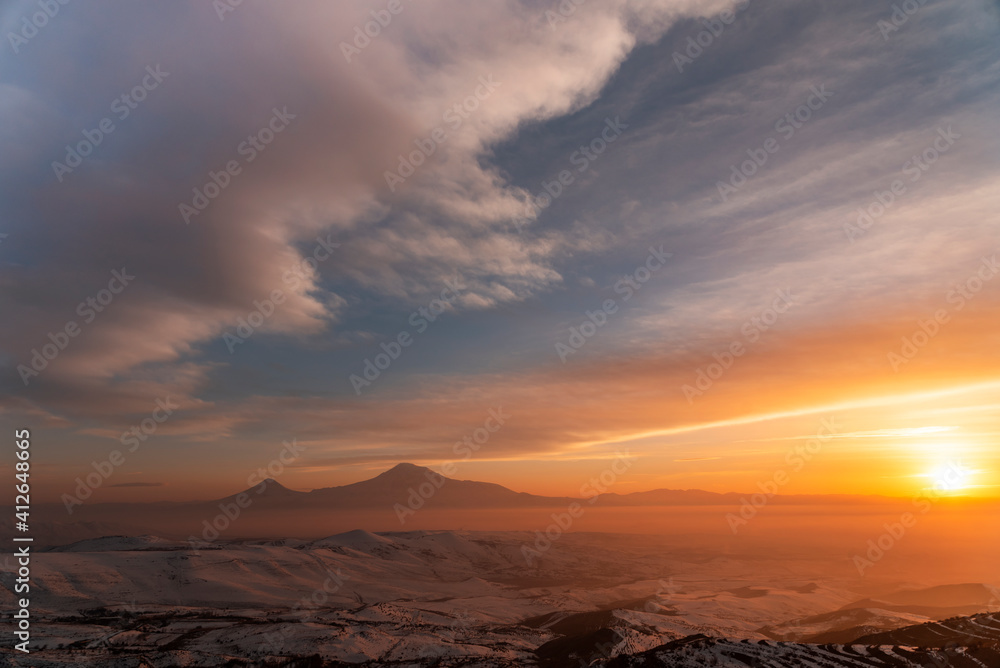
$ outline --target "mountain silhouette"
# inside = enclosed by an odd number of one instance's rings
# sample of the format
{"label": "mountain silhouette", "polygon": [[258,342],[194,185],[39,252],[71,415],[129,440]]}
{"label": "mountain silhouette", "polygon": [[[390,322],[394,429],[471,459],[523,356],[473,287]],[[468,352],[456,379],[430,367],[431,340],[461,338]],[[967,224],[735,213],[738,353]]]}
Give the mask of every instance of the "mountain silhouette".
{"label": "mountain silhouette", "polygon": [[[581,488],[581,497],[544,496],[514,491],[499,484],[450,478],[442,475],[430,468],[409,463],[400,463],[370,479],[345,485],[315,489],[307,492],[291,490],[270,478],[244,491],[210,503],[231,503],[243,493],[253,499],[253,504],[263,507],[315,509],[391,509],[397,504],[412,508],[425,505],[438,508],[492,508],[565,507],[575,502],[590,505],[591,500],[598,495],[600,504],[606,507],[739,505],[753,494],[719,493],[693,489],[681,490],[661,489],[623,494],[612,492],[592,481]],[[893,501],[886,497],[831,495],[787,495],[774,497],[768,502],[783,504],[866,503]]]}

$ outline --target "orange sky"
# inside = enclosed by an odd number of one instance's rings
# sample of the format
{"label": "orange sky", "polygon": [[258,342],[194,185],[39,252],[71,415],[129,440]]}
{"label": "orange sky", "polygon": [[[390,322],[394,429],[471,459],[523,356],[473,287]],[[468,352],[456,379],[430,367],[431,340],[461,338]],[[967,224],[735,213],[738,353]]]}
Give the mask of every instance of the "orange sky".
{"label": "orange sky", "polygon": [[[266,428],[273,421],[294,421],[305,455],[282,470],[281,483],[303,490],[364,480],[402,460],[435,467],[454,462],[457,478],[497,482],[516,490],[548,495],[578,495],[583,484],[603,471],[621,448],[637,458],[637,464],[616,481],[614,491],[625,493],[665,487],[750,492],[782,470],[790,476],[781,493],[914,495],[938,482],[952,464],[965,472],[948,486],[967,496],[1000,496],[1000,456],[998,450],[1000,388],[995,369],[986,364],[984,328],[993,318],[983,302],[950,323],[908,364],[895,373],[887,357],[901,333],[911,334],[905,323],[849,324],[839,333],[830,330],[778,337],[740,358],[702,395],[689,404],[681,389],[712,356],[683,365],[675,358],[618,359],[471,378],[455,377],[414,398],[405,392],[376,404],[289,398],[257,398],[244,406],[220,407],[204,418],[165,424],[162,437],[184,440],[216,420]],[[243,488],[252,469],[226,471],[225,461],[239,444],[207,450],[198,445],[177,447],[201,462],[160,488],[102,488],[97,498],[103,501],[217,497]],[[160,466],[176,468],[170,449],[150,449],[136,453],[137,470],[121,470],[111,483],[146,480]],[[482,426],[495,406],[510,419],[466,460],[456,443]],[[85,462],[70,460],[46,467],[48,475],[67,487]],[[271,462],[282,448],[279,441],[254,445],[261,466]],[[343,434],[329,434],[334,423]]]}
{"label": "orange sky", "polygon": [[[215,499],[242,489],[292,441],[303,449],[273,476],[290,488],[308,489],[360,481],[404,461],[436,467],[456,461],[456,475],[544,495],[575,495],[625,447],[637,460],[614,484],[621,493],[666,487],[749,492],[783,472],[782,492],[914,495],[959,465],[954,493],[999,497],[1000,315],[1000,138],[996,123],[1000,102],[1000,15],[990,3],[952,3],[885,37],[877,28],[886,8],[868,4],[791,3],[778,30],[766,8],[751,3],[697,58],[680,66],[674,54],[703,30],[701,15],[734,7],[734,0],[585,3],[555,29],[538,3],[467,3],[459,13],[436,3],[413,3],[361,53],[347,59],[338,42],[371,17],[363,4],[303,0],[294,12],[266,3],[219,23],[174,3],[128,5],[113,21],[81,8],[55,22],[4,75],[4,108],[13,120],[0,161],[0,199],[8,221],[0,234],[0,422],[5,430],[32,428],[38,460],[32,476],[35,499],[55,501],[122,448],[128,451],[87,502]],[[69,172],[51,168],[109,112],[109,103],[144,81],[153,62],[167,73],[90,156]],[[837,426],[806,463],[797,453],[824,429],[824,420]],[[191,218],[178,205],[199,200],[210,183],[220,191]],[[116,271],[134,276],[123,290],[108,291]],[[264,140],[252,159],[238,147]],[[107,298],[99,312],[80,307]]]}

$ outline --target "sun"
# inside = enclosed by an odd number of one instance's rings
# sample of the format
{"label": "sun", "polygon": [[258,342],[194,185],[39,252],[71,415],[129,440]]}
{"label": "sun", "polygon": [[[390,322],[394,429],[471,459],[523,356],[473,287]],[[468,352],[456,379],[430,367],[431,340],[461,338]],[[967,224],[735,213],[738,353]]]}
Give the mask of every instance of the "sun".
{"label": "sun", "polygon": [[926,475],[932,481],[933,489],[943,492],[956,492],[968,489],[972,486],[972,479],[974,472],[960,463],[952,462],[934,469]]}

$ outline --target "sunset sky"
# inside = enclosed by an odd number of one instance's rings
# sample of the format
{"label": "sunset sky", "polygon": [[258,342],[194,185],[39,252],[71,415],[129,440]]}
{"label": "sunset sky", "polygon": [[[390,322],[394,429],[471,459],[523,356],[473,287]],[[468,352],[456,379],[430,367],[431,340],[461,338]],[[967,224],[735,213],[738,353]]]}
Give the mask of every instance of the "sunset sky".
{"label": "sunset sky", "polygon": [[[273,2],[68,3],[34,32],[24,29],[38,3],[10,1],[0,11],[6,43],[0,50],[0,393],[0,424],[33,430],[33,481],[40,500],[53,501],[117,449],[126,459],[93,495],[94,502],[210,499],[238,491],[292,439],[305,450],[277,479],[302,490],[360,481],[404,461],[435,467],[455,461],[458,478],[488,481],[543,495],[572,495],[625,449],[637,462],[612,490],[624,493],[664,487],[749,492],[781,470],[790,474],[784,493],[915,495],[959,466],[954,493],[1000,497],[1000,2],[983,0],[929,0],[909,15],[886,0],[594,0],[581,2],[410,0]],[[491,410],[504,421],[465,461],[456,444],[490,424]],[[157,428],[129,452],[122,435],[144,421]]]}

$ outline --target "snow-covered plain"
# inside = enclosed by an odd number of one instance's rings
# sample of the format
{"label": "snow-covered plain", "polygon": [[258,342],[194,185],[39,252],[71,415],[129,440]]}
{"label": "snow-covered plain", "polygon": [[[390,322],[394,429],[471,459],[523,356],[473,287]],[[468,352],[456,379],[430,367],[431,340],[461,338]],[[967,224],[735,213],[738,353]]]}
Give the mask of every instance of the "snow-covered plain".
{"label": "snow-covered plain", "polygon": [[[522,550],[536,538],[529,533],[424,531],[380,534],[354,531],[317,540],[253,540],[217,543],[203,549],[153,536],[93,538],[35,553],[32,564],[33,654],[13,654],[5,647],[0,659],[22,665],[181,666],[280,665],[293,659],[383,665],[559,665],[558,657],[584,657],[588,662],[645,651],[696,634],[739,640],[806,640],[811,635],[858,627],[871,634],[927,621],[930,617],[909,612],[850,607],[865,596],[850,581],[815,580],[821,564],[779,557],[750,560],[701,554],[642,536],[567,533],[529,567]],[[0,579],[0,606],[15,608],[12,567]],[[973,608],[987,590],[973,586],[958,591]],[[914,594],[912,604],[932,605]]]}

